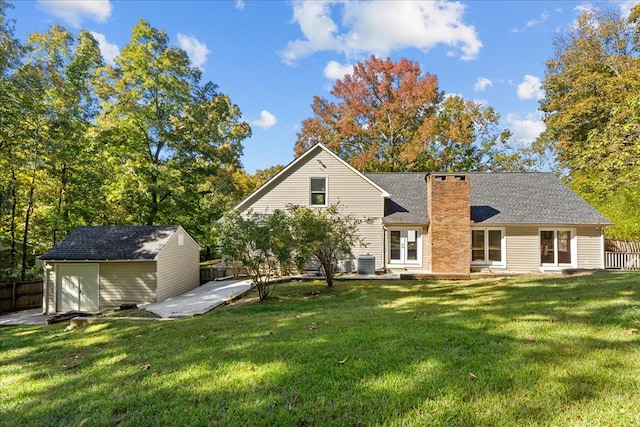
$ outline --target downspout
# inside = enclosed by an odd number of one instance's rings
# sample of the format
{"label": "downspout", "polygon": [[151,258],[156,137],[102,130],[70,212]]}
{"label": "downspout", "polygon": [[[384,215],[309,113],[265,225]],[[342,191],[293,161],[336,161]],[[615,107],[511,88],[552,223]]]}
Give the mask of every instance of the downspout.
{"label": "downspout", "polygon": [[382,243],[383,241],[382,249],[382,253],[383,269],[386,274],[387,270],[387,266],[386,257],[387,251],[386,253],[387,248],[386,243],[386,238],[388,229],[384,224],[383,226],[383,234]]}

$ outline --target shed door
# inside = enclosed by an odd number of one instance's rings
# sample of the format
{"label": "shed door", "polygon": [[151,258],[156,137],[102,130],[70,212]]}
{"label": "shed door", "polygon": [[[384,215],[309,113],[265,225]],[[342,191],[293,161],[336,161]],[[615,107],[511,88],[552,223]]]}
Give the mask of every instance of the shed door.
{"label": "shed door", "polygon": [[57,267],[58,288],[57,311],[64,311],[79,310],[84,311],[96,311],[99,309],[98,278],[98,264],[59,264]]}

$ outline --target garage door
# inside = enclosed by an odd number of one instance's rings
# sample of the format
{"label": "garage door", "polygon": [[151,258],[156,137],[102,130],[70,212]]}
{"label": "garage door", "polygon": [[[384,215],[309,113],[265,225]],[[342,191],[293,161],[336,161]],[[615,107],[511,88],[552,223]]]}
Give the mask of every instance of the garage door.
{"label": "garage door", "polygon": [[99,308],[98,277],[99,273],[98,264],[57,264],[57,311],[67,312],[72,310],[91,311],[97,311]]}

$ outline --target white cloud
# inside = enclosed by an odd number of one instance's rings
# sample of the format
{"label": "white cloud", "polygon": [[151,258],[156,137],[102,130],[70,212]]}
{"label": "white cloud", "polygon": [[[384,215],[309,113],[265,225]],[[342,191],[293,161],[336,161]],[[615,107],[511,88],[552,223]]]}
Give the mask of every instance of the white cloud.
{"label": "white cloud", "polygon": [[346,64],[346,65],[341,64],[336,61],[331,61],[324,67],[324,75],[328,78],[334,80],[341,79],[348,74],[352,74],[353,70],[353,65]]}
{"label": "white cloud", "polygon": [[474,86],[474,91],[478,92],[483,91],[488,87],[493,85],[493,83],[490,79],[483,77],[479,77],[477,81]]}
{"label": "white cloud", "polygon": [[517,94],[519,98],[525,100],[532,99],[536,99],[538,100],[544,98],[544,91],[542,90],[541,81],[539,78],[531,75],[525,75],[524,81],[518,85],[517,90]]}
{"label": "white cloud", "polygon": [[244,0],[236,0],[235,5],[236,9],[238,9],[242,11],[244,10],[245,4]]}
{"label": "white cloud", "polygon": [[38,0],[38,6],[42,9],[68,23],[74,27],[79,28],[82,22],[85,18],[91,19],[97,22],[105,22],[111,16],[112,6],[110,0],[85,0],[81,1],[67,0]]}
{"label": "white cloud", "polygon": [[539,116],[533,114],[529,114],[523,117],[517,114],[508,114],[506,118],[508,126],[512,133],[512,141],[521,146],[528,146],[547,128]]}
{"label": "white cloud", "polygon": [[275,125],[277,121],[275,116],[266,110],[262,110],[260,114],[260,119],[251,122],[252,125],[265,129],[269,129]]}
{"label": "white cloud", "polygon": [[179,47],[185,51],[193,64],[195,66],[202,69],[207,60],[207,56],[209,55],[210,51],[205,44],[199,41],[196,37],[185,35],[181,33],[178,33],[177,38]]}
{"label": "white cloud", "polygon": [[549,18],[549,14],[547,12],[543,12],[540,16],[540,17],[536,19],[532,19],[526,23],[526,27],[528,28],[544,23]]}
{"label": "white cloud", "polygon": [[[300,59],[320,51],[335,51],[343,54],[348,58],[370,53],[385,57],[392,51],[407,48],[415,48],[426,51],[440,44],[452,48],[448,53],[458,55],[464,60],[475,59],[483,45],[474,27],[465,23],[462,18],[466,7],[458,2],[432,1],[427,2],[421,1],[388,2],[384,1],[295,1],[293,8],[293,21],[298,24],[303,34],[303,38],[288,42],[286,49],[281,54],[284,62],[291,65]],[[342,12],[340,27],[331,14]]]}
{"label": "white cloud", "polygon": [[108,42],[105,35],[100,33],[95,32],[91,32],[92,35],[97,42],[98,42],[100,51],[107,64],[115,65],[114,64],[115,59],[120,53],[119,47],[116,44]]}

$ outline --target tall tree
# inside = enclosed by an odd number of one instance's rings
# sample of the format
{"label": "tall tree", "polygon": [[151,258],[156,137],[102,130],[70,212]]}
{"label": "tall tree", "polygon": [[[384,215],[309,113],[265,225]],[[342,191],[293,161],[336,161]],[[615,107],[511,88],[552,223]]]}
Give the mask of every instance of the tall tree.
{"label": "tall tree", "polygon": [[491,109],[470,101],[466,101],[458,96],[447,97],[439,90],[436,76],[423,74],[418,63],[403,59],[396,63],[371,56],[368,60],[356,64],[352,73],[337,81],[330,93],[337,101],[331,102],[318,96],[314,97],[312,108],[314,116],[303,121],[295,147],[297,156],[320,141],[358,169],[366,171],[375,170],[384,171],[481,169],[489,167],[497,145],[509,137],[508,133],[495,131],[499,116]]}
{"label": "tall tree", "polygon": [[208,230],[192,230],[200,225],[211,223],[210,215],[220,216],[224,205],[213,212],[207,211],[212,194],[216,191],[213,177],[222,177],[240,167],[239,158],[242,151],[241,143],[251,132],[247,123],[242,121],[240,110],[226,95],[218,93],[215,85],[210,83],[200,86],[200,73],[192,64],[184,51],[168,44],[169,40],[164,31],[152,27],[142,19],[133,29],[130,42],[123,48],[114,67],[105,67],[105,83],[100,91],[103,101],[103,112],[97,121],[102,140],[112,147],[111,154],[120,165],[120,177],[111,190],[115,198],[121,201],[123,220],[138,223],[174,222],[180,219],[190,223],[186,225],[199,241],[204,239]]}
{"label": "tall tree", "polygon": [[[14,21],[7,17],[7,12],[12,6],[4,0],[0,0],[0,171],[4,171],[0,175],[0,247],[9,248],[7,257],[0,262],[0,269],[11,269],[16,263],[17,252],[16,241],[16,207],[15,200],[17,196],[15,178],[11,173],[12,155],[16,141],[16,124],[20,116],[18,98],[19,92],[14,80],[14,76],[23,52],[21,44],[14,36]],[[0,279],[3,275],[0,270]]]}
{"label": "tall tree", "polygon": [[96,157],[87,155],[88,140],[86,134],[93,118],[92,109],[93,99],[90,83],[102,61],[97,44],[88,32],[81,32],[77,40],[61,26],[53,25],[47,32],[30,34],[26,43],[23,59],[12,77],[18,114],[12,124],[12,143],[8,148],[9,166],[7,175],[11,177],[12,214],[10,230],[14,241],[19,230],[21,235],[20,246],[22,251],[21,274],[23,279],[30,264],[28,256],[34,241],[40,243],[54,242],[77,224],[72,211],[73,204],[82,206],[82,210],[91,209],[93,201],[90,196],[95,183],[79,173],[94,165]]}
{"label": "tall tree", "polygon": [[[637,17],[640,7],[636,6],[628,21],[613,11],[585,11],[567,32],[558,36],[554,41],[555,48],[554,57],[548,60],[543,85],[546,94],[541,103],[546,129],[536,142],[538,150],[550,149],[556,154],[559,167],[566,174],[571,186],[617,224],[607,232],[614,237],[640,238],[640,225],[629,216],[629,209],[619,210],[621,203],[630,208],[640,204],[640,193],[637,189],[637,183],[640,178],[640,120],[640,63],[637,56],[639,46],[634,35],[638,33]],[[636,226],[630,226],[630,222],[636,222]],[[636,207],[631,212],[639,213]]]}

